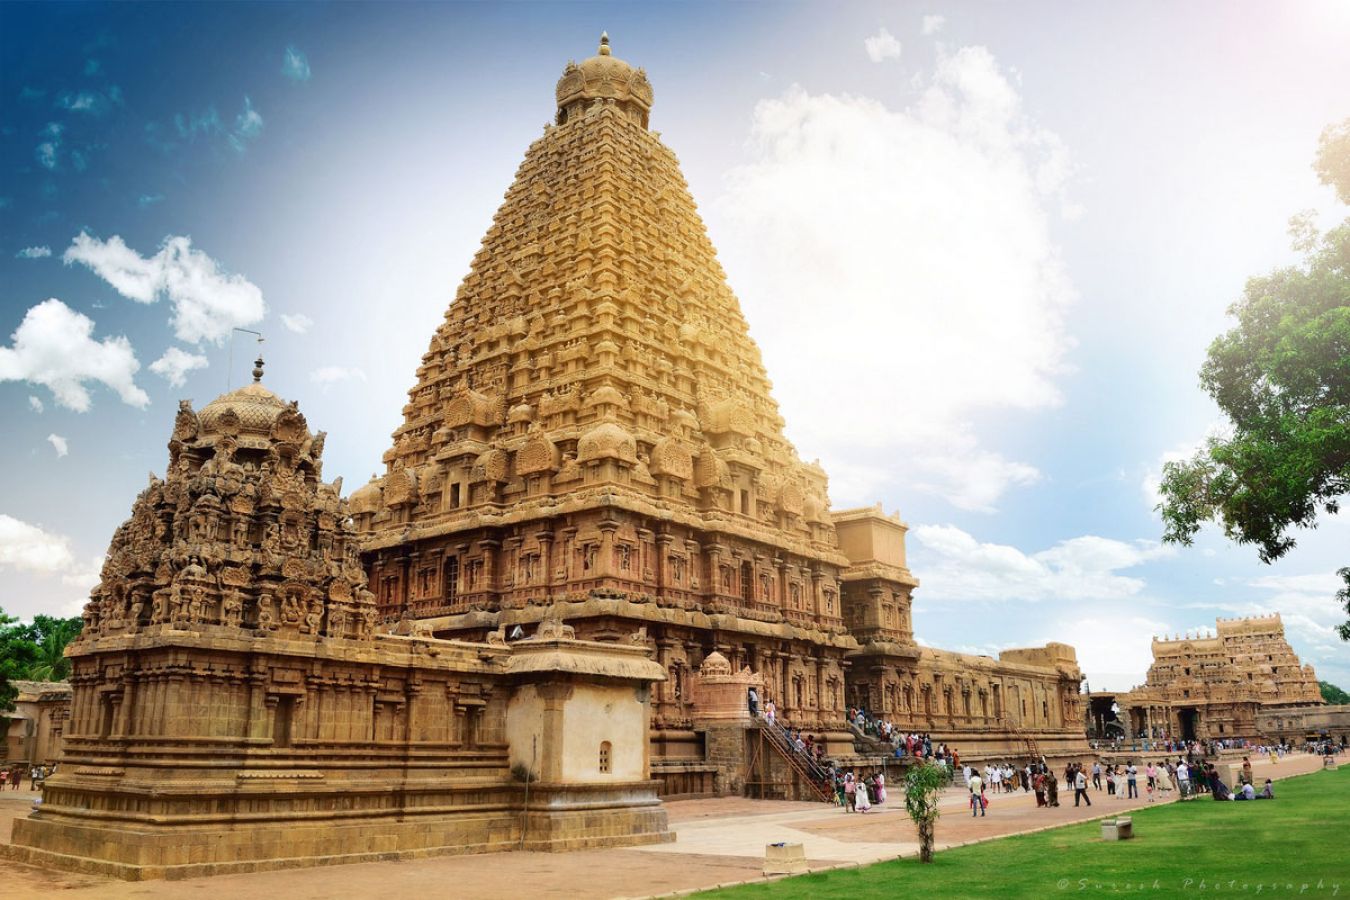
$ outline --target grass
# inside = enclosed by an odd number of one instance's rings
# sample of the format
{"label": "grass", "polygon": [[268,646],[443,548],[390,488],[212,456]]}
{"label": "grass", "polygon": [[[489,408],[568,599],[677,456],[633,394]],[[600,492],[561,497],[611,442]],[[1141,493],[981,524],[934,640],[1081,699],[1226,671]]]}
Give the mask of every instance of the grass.
{"label": "grass", "polygon": [[[900,897],[1041,898],[1074,895],[1218,896],[1350,897],[1350,766],[1331,772],[1318,772],[1277,782],[1275,802],[1217,803],[1207,798],[1132,811],[1136,839],[1122,842],[1101,842],[1098,821],[939,851],[930,865],[906,859],[706,892],[698,897],[737,900],[752,898],[839,898]],[[936,834],[942,841],[941,819]]]}

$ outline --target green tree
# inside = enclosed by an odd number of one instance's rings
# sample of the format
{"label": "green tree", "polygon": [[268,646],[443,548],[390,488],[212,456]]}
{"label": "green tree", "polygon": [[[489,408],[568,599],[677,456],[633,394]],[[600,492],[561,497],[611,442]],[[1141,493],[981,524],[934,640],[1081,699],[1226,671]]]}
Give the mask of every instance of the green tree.
{"label": "green tree", "polygon": [[1323,699],[1329,704],[1337,705],[1350,704],[1350,694],[1335,685],[1325,681],[1320,681],[1319,686]]}
{"label": "green tree", "polygon": [[12,710],[17,690],[12,684],[13,680],[26,680],[28,668],[36,658],[36,647],[30,639],[27,630],[28,626],[19,625],[17,619],[7,615],[0,608],[0,710]]}
{"label": "green tree", "polygon": [[[1226,436],[1211,437],[1193,459],[1165,464],[1161,486],[1164,541],[1189,545],[1204,521],[1216,521],[1231,540],[1256,546],[1259,557],[1269,564],[1295,547],[1294,529],[1316,527],[1319,513],[1335,514],[1343,497],[1350,492],[1350,218],[1321,235],[1306,217],[1294,220],[1295,245],[1304,255],[1303,263],[1249,279],[1241,299],[1228,309],[1237,326],[1211,343],[1200,381],[1231,422]],[[1350,202],[1350,120],[1324,130],[1314,168],[1345,202]],[[1346,582],[1336,599],[1350,615],[1350,565],[1336,573]],[[1338,627],[1342,639],[1350,641],[1350,621]]]}
{"label": "green tree", "polygon": [[71,663],[64,655],[65,647],[80,634],[83,622],[79,617],[60,619],[38,614],[29,628],[30,639],[35,647],[35,657],[26,669],[26,678],[36,681],[62,681],[69,677]]}
{"label": "green tree", "polygon": [[940,813],[938,803],[940,791],[948,782],[948,775],[945,766],[929,762],[922,762],[910,768],[905,777],[905,800],[907,812],[916,825],[920,844],[920,862],[932,863],[935,825]]}

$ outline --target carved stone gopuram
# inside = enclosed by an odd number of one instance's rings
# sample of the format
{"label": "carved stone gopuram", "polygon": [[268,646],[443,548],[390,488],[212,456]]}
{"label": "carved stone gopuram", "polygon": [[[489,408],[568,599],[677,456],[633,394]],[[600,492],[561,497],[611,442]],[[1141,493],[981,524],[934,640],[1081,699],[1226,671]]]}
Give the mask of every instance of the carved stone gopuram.
{"label": "carved stone gopuram", "polygon": [[[1217,620],[1215,633],[1154,638],[1152,646],[1153,661],[1144,684],[1120,696],[1093,693],[1094,730],[1105,733],[1104,700],[1110,697],[1119,707],[1120,727],[1127,737],[1177,738],[1194,740],[1286,738],[1299,729],[1282,725],[1298,708],[1321,706],[1324,702],[1313,666],[1303,665],[1285,637],[1279,613],[1271,615]],[[1278,720],[1282,728],[1270,727]]]}
{"label": "carved stone gopuram", "polygon": [[999,661],[918,648],[910,624],[911,593],[918,583],[904,564],[904,524],[874,508],[831,512],[825,471],[800,457],[787,439],[762,361],[672,152],[648,126],[654,93],[645,73],[614,57],[605,38],[596,56],[567,66],[557,86],[555,120],[532,145],[421,364],[382,473],[350,497],[382,622],[413,618],[438,635],[477,638],[500,626],[529,628],[546,616],[560,616],[587,638],[610,641],[641,626],[668,677],[653,699],[654,774],[672,779],[670,794],[716,790],[695,776],[707,753],[689,680],[713,652],[761,677],[783,720],[824,737],[832,752],[852,752],[844,712],[851,703],[979,755],[1084,748],[1073,649],[1057,645]]}
{"label": "carved stone gopuram", "polygon": [[649,686],[664,676],[641,642],[599,645],[576,640],[569,626],[545,622],[528,641],[443,642],[418,634],[376,634],[376,607],[359,564],[354,530],[338,485],[321,481],[322,432],[312,435],[301,413],[256,382],[194,411],[185,402],[178,411],[166,478],[151,480],[113,540],[80,637],[70,646],[72,700],[60,771],[47,781],[41,809],[14,824],[12,858],[129,878],[166,877],[509,848],[554,849],[658,841],[670,838],[648,766]]}

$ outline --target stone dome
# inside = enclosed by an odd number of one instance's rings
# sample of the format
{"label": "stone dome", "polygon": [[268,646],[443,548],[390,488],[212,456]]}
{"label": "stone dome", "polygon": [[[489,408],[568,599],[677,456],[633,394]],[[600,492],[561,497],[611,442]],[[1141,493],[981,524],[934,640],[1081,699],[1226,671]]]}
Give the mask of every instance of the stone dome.
{"label": "stone dome", "polygon": [[584,404],[584,408],[590,408],[600,405],[614,405],[624,409],[628,408],[629,404],[623,393],[613,386],[606,385],[597,389],[589,395]]}
{"label": "stone dome", "polygon": [[577,453],[578,461],[583,462],[612,458],[632,463],[636,461],[636,441],[632,434],[613,421],[607,421],[596,426],[585,433],[578,442]]}
{"label": "stone dome", "polygon": [[726,657],[719,652],[714,651],[705,657],[699,669],[700,676],[731,676],[732,668]]}
{"label": "stone dome", "polygon": [[[219,433],[236,428],[238,433],[251,433],[263,436],[269,436],[274,423],[288,407],[287,403],[259,383],[255,382],[239,389],[220,396],[208,404],[200,411],[199,416],[203,430],[209,433]],[[237,419],[237,426],[232,425],[227,414],[232,412]]]}
{"label": "stone dome", "polygon": [[579,103],[587,105],[595,99],[611,100],[636,109],[644,126],[654,98],[653,91],[644,71],[612,55],[608,35],[602,34],[597,54],[578,64],[570,61],[555,88],[560,124],[566,121],[569,115],[574,114]]}
{"label": "stone dome", "polygon": [[378,512],[382,501],[382,479],[377,475],[373,475],[368,483],[354,491],[348,498],[348,509],[354,515]]}

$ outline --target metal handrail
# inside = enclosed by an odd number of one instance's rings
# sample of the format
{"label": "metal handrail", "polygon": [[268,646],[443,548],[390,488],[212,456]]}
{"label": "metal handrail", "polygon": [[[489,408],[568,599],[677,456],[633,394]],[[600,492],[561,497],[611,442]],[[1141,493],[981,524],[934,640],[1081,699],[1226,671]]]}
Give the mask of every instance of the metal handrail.
{"label": "metal handrail", "polygon": [[788,735],[786,727],[779,723],[760,720],[760,728],[770,736],[771,741],[780,752],[796,768],[824,795],[824,785],[830,781],[828,771],[814,760],[798,749]]}

